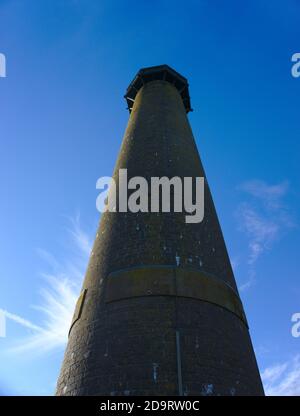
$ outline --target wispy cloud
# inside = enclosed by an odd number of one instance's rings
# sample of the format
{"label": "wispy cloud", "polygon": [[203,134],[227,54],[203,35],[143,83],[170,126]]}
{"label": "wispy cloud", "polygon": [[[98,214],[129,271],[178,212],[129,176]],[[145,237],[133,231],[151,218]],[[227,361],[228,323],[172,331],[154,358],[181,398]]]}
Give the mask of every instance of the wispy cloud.
{"label": "wispy cloud", "polygon": [[253,285],[255,281],[255,277],[256,275],[254,270],[252,269],[251,268],[248,272],[248,277],[247,281],[240,285],[239,286],[238,288],[240,292],[243,292],[247,290]]}
{"label": "wispy cloud", "polygon": [[32,322],[21,317],[19,315],[13,314],[5,310],[1,309],[0,308],[0,312],[7,318],[27,328],[38,332],[42,332],[43,330],[41,327],[34,324]]}
{"label": "wispy cloud", "polygon": [[79,214],[74,218],[69,218],[71,225],[68,229],[68,230],[77,246],[77,247],[83,255],[88,257],[90,254],[92,246],[92,241],[91,236],[86,233],[82,228],[80,224],[80,216]]}
{"label": "wispy cloud", "polygon": [[267,206],[271,208],[275,208],[282,207],[281,199],[285,196],[288,191],[289,187],[288,180],[275,185],[268,185],[263,181],[257,180],[253,180],[249,181],[243,183],[239,188],[244,191],[255,197],[260,199]]}
{"label": "wispy cloud", "polygon": [[38,249],[37,252],[47,264],[46,271],[41,274],[42,280],[42,284],[39,290],[40,298],[39,304],[32,307],[38,312],[37,319],[42,320],[42,325],[37,325],[24,318],[6,311],[4,311],[6,317],[13,320],[23,326],[31,329],[30,334],[14,343],[10,349],[10,353],[21,353],[25,351],[32,351],[35,353],[43,353],[65,345],[76,301],[79,293],[92,243],[91,238],[82,229],[80,225],[80,219],[78,215],[76,218],[68,219],[71,225],[68,229],[71,238],[71,242],[73,251],[71,257],[65,259],[62,264],[50,253],[43,249]]}
{"label": "wispy cloud", "polygon": [[270,250],[272,246],[288,228],[294,227],[295,225],[288,208],[284,203],[284,199],[289,189],[289,185],[287,181],[282,182],[274,185],[270,185],[262,181],[254,180],[241,184],[238,189],[247,194],[248,198],[247,202],[242,202],[239,206],[236,213],[236,217],[238,221],[238,227],[240,231],[245,233],[248,239],[248,256],[247,261],[249,268],[249,272],[248,280],[239,287],[241,291],[245,290],[252,286],[255,281],[255,263],[266,251]]}
{"label": "wispy cloud", "polygon": [[231,266],[234,272],[236,271],[239,265],[239,258],[237,257],[232,258],[231,256],[230,260]]}
{"label": "wispy cloud", "polygon": [[278,237],[280,226],[274,219],[264,214],[260,214],[250,203],[242,203],[239,207],[237,213],[239,221],[239,229],[245,232],[249,239],[248,247],[249,249],[248,264],[254,264],[257,260],[266,250],[270,248],[272,244]]}
{"label": "wispy cloud", "polygon": [[264,383],[265,393],[270,396],[300,396],[300,355],[296,355],[294,358],[289,361],[272,366],[267,368],[263,371],[261,375],[263,383]]}

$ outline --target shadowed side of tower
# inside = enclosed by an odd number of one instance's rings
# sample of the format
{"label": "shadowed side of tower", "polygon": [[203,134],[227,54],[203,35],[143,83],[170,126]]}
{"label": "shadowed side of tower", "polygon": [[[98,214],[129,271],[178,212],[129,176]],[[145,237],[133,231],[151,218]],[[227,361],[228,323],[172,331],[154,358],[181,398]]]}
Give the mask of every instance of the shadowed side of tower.
{"label": "shadowed side of tower", "polygon": [[[204,221],[197,223],[185,223],[185,213],[107,212],[103,214],[92,251],[81,294],[77,303],[69,335],[69,339],[57,387],[57,395],[263,395],[263,390],[250,338],[246,319],[238,292],[220,227],[208,185],[205,178]],[[131,113],[113,176],[118,184],[119,169],[127,169],[128,177],[142,176],[150,183],[152,177],[206,177],[203,169],[187,117],[190,106],[187,80],[167,66],[142,69],[127,90],[126,97]]]}

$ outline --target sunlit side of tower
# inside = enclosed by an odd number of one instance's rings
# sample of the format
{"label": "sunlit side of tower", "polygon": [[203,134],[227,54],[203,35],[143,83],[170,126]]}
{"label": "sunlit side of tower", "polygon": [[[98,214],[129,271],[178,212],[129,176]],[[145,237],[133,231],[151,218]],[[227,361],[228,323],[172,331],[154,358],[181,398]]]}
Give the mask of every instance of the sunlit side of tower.
{"label": "sunlit side of tower", "polygon": [[[77,303],[69,335],[69,339],[57,387],[57,395],[264,395],[249,332],[247,321],[239,295],[208,184],[205,178],[205,201],[204,221],[197,223],[185,223],[185,213],[106,212],[102,216],[91,254],[81,293]],[[114,172],[117,184],[119,169],[127,169],[128,177],[141,176],[151,182],[151,177],[206,177],[204,172],[189,123],[187,114],[191,109],[187,80],[166,65],[141,69],[128,88],[126,95],[130,116]]]}

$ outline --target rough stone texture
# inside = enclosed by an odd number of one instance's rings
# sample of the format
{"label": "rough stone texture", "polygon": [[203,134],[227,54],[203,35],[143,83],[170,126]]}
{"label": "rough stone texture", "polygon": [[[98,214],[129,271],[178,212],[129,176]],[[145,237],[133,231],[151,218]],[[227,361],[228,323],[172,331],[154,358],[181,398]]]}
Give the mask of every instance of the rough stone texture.
{"label": "rough stone texture", "polygon": [[[218,305],[191,298],[151,295],[105,302],[105,293],[108,275],[119,270],[137,266],[169,265],[200,270],[218,278],[238,292],[222,234],[207,182],[205,186],[205,214],[203,222],[196,224],[185,224],[185,213],[106,213],[102,215],[83,286],[87,290],[80,317],[72,327],[57,387],[57,395],[179,395],[176,341],[176,330],[180,335],[180,341],[183,395],[263,395],[263,390],[252,346],[247,327],[237,316]],[[179,176],[205,176],[182,100],[176,88],[166,81],[152,81],[142,86],[136,97],[114,172],[116,179],[120,168],[128,168],[128,177]]]}

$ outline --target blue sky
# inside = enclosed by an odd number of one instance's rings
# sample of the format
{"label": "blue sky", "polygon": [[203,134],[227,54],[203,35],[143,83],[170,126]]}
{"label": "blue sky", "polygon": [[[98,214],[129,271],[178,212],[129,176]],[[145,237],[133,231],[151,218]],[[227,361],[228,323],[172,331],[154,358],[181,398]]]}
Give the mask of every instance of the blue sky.
{"label": "blue sky", "polygon": [[299,242],[299,136],[300,78],[291,77],[291,56],[300,50],[299,2],[295,0],[277,1],[211,1],[120,1],[46,0],[36,1],[0,0],[0,52],[5,54],[7,62],[7,78],[0,78],[0,135],[1,141],[0,164],[1,206],[0,225],[0,258],[1,264],[0,307],[6,314],[6,338],[0,338],[0,393],[29,395],[53,394],[63,354],[70,316],[82,279],[99,218],[95,205],[97,191],[95,185],[98,177],[111,175],[128,117],[123,93],[139,68],[167,63],[189,79],[193,111],[189,117],[212,191],[250,326],[251,334],[266,389],[269,394],[300,394],[300,339],[291,336],[291,316],[300,310],[300,287],[298,267]]}

